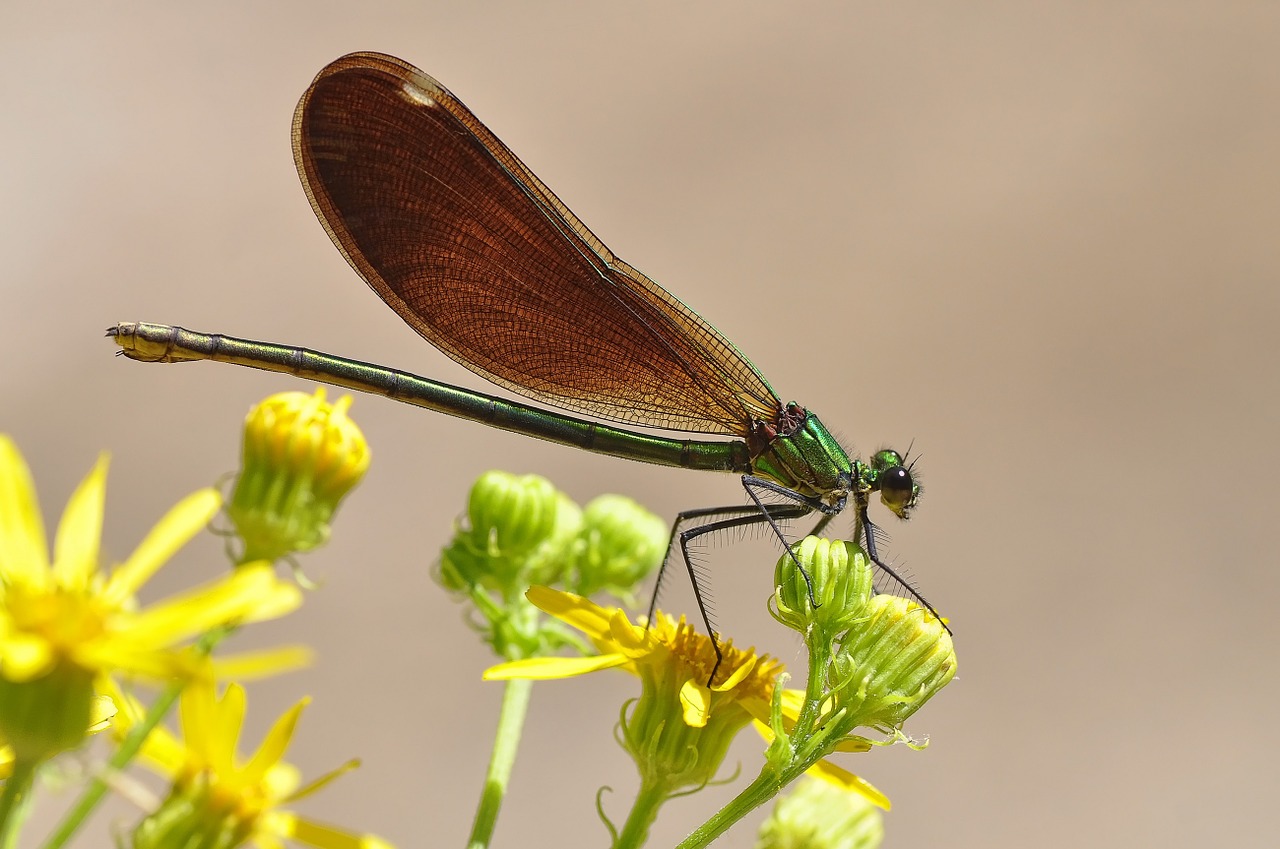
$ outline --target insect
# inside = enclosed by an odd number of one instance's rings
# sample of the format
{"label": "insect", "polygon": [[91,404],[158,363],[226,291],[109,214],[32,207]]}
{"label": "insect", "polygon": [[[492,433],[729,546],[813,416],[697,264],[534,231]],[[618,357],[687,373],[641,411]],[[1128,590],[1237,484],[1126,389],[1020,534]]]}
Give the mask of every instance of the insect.
{"label": "insect", "polygon": [[[295,161],[306,195],[337,248],[372,289],[413,329],[454,360],[497,385],[582,418],[475,392],[384,367],[303,349],[148,323],[122,323],[108,331],[130,359],[154,362],[213,360],[289,374],[379,395],[507,430],[602,454],[668,466],[739,474],[750,503],[678,513],[658,586],[678,542],[704,623],[715,638],[688,548],[698,537],[721,530],[765,523],[787,545],[780,523],[817,513],[818,529],[852,505],[858,538],[877,567],[936,616],[933,607],[880,558],[867,508],[874,493],[898,517],[906,519],[921,492],[904,455],[883,449],[864,461],[851,458],[814,414],[793,402],[784,404],[758,370],[723,334],[664,289],[611,252],[470,110],[434,79],[402,60],[378,53],[354,53],[337,59],[318,73],[295,110],[292,133]],[[633,430],[625,425],[711,435],[720,439],[680,439]]]}

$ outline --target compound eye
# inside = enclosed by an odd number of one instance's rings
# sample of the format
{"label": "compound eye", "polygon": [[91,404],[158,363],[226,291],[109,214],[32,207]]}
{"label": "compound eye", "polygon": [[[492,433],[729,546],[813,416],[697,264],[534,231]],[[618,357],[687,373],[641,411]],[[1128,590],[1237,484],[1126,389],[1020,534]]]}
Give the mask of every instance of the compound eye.
{"label": "compound eye", "polygon": [[900,517],[904,517],[905,512],[914,505],[918,491],[909,470],[899,465],[884,469],[876,479],[880,490],[882,503]]}

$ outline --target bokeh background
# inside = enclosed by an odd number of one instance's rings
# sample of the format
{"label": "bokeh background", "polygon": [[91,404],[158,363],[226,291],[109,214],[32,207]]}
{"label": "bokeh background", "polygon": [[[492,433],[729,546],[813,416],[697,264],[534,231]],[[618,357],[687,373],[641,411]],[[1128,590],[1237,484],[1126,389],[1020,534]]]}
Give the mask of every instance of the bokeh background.
{"label": "bokeh background", "polygon": [[[145,366],[116,358],[102,330],[120,320],[150,320],[310,346],[486,389],[405,327],[349,270],[315,221],[293,171],[288,128],[296,98],[326,61],[358,48],[396,53],[444,81],[614,249],[704,313],[749,354],[784,397],[807,403],[861,452],[915,440],[926,494],[910,525],[889,524],[893,553],[954,623],[961,674],[907,729],[933,738],[927,751],[878,750],[850,764],[893,797],[887,846],[1262,846],[1275,831],[1276,672],[1277,340],[1280,311],[1280,6],[1272,2],[940,3],[421,3],[13,4],[0,8],[0,428],[15,436],[36,474],[49,525],[100,449],[112,450],[106,550],[122,557],[175,499],[235,468],[240,417],[263,394],[305,384],[223,365]],[[358,754],[365,765],[302,809],[410,846],[460,845],[480,788],[500,692],[478,676],[490,660],[428,573],[474,478],[488,467],[547,474],[577,499],[624,491],[663,515],[741,497],[733,478],[648,467],[558,448],[376,399],[358,398],[354,411],[376,453],[370,476],[341,514],[331,546],[304,563],[322,586],[301,612],[239,644],[306,641],[319,652],[314,669],[251,687],[252,737],[302,692],[314,694],[292,757],[311,775]],[[604,845],[593,794],[621,820],[637,781],[610,730],[634,682],[621,674],[539,686],[495,846]],[[713,551],[714,590],[726,632],[800,666],[802,645],[764,613],[775,549],[763,538]],[[734,792],[731,785],[668,805],[651,845],[671,845]],[[154,586],[155,595],[199,580],[222,562],[215,539],[190,548]],[[79,846],[106,846],[107,826],[132,814],[122,802],[106,810]],[[743,736],[731,757],[754,775],[760,744]],[[751,846],[752,823],[723,837],[724,846]]]}

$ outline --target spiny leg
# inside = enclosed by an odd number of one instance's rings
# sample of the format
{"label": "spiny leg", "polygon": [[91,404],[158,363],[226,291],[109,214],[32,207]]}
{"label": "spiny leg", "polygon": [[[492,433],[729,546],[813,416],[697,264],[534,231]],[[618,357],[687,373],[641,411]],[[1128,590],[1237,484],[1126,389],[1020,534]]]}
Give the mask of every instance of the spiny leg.
{"label": "spiny leg", "polygon": [[685,524],[692,520],[710,517],[755,514],[758,509],[751,505],[733,505],[729,506],[691,509],[678,513],[672,526],[665,555],[661,564],[655,581],[655,585],[648,611],[648,624],[652,624],[667,568],[671,560],[673,547]]}
{"label": "spiny leg", "polygon": [[[763,521],[762,508],[752,504],[744,504],[719,507],[691,509],[678,513],[672,527],[665,556],[659,568],[648,612],[648,620],[651,624],[657,607],[667,568],[672,559],[672,553],[676,540],[681,537],[685,525],[692,520],[713,517],[750,517],[753,521],[743,522],[741,527]],[[769,511],[781,511],[786,514],[777,517],[784,520],[798,517],[805,513],[789,514],[795,509],[795,505],[769,505]],[[690,562],[685,561],[692,578],[693,574]],[[721,529],[713,525],[712,530]]]}
{"label": "spiny leg", "polygon": [[819,536],[827,526],[835,517],[836,513],[824,513],[809,532],[808,536]]}
{"label": "spiny leg", "polygon": [[878,527],[869,520],[867,504],[863,502],[856,505],[857,526],[855,530],[855,539],[860,536],[865,542],[865,550],[868,557],[875,565],[909,593],[941,623],[948,634],[952,633],[946,623],[924,596],[897,572],[886,564],[878,555],[875,538]]}
{"label": "spiny leg", "polygon": [[[811,510],[804,504],[778,505],[761,505],[759,510],[738,506],[724,511],[721,515],[728,513],[743,513],[746,508],[750,513],[707,523],[678,533],[680,548],[690,578],[699,612],[706,627],[716,659],[707,681],[709,687],[723,660],[723,654],[705,602],[701,585],[689,551],[689,544],[698,537],[723,530],[763,523],[767,523],[782,535],[776,523],[780,520],[785,521],[807,515]],[[703,517],[716,514],[711,510],[702,511]],[[653,617],[653,607],[656,603],[656,589],[655,598],[651,606],[650,623]]]}
{"label": "spiny leg", "polygon": [[797,503],[793,506],[804,509],[796,517],[818,510],[826,514],[815,526],[815,532],[823,529],[834,513],[825,508],[822,503],[805,497],[794,491],[768,480],[745,474],[741,480],[749,496],[764,515],[770,526],[804,579],[810,604],[815,608],[821,607],[815,596],[811,577],[799,561],[789,542],[776,522],[768,516],[766,507],[755,490],[759,489],[785,497]]}

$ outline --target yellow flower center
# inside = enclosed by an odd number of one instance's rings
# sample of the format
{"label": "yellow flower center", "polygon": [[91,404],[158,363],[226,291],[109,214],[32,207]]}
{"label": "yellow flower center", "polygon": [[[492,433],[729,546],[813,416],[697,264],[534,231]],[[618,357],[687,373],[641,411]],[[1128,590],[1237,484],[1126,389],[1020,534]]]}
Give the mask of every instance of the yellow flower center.
{"label": "yellow flower center", "polygon": [[[758,655],[751,649],[737,649],[730,640],[719,645],[723,656],[716,674],[717,681],[722,683],[742,678],[730,686],[737,698],[757,697],[767,702],[771,699],[775,680],[781,664],[767,655]],[[716,655],[711,639],[700,633],[682,617],[677,621],[659,612],[654,633],[658,640],[669,649],[675,658],[687,667],[693,680],[705,682],[716,664]]]}
{"label": "yellow flower center", "polygon": [[97,638],[106,632],[108,619],[114,611],[107,608],[100,596],[56,587],[51,590],[37,590],[20,585],[12,585],[6,588],[5,599],[8,615],[16,630],[40,637],[58,653],[65,653],[72,648]]}

